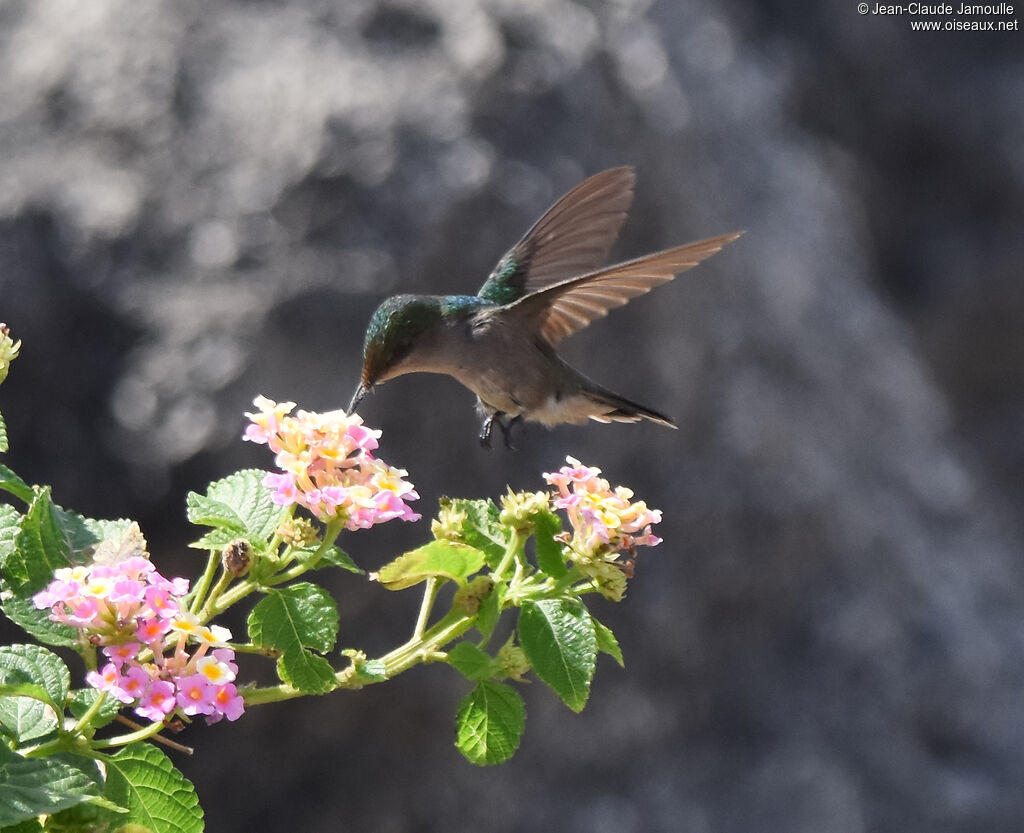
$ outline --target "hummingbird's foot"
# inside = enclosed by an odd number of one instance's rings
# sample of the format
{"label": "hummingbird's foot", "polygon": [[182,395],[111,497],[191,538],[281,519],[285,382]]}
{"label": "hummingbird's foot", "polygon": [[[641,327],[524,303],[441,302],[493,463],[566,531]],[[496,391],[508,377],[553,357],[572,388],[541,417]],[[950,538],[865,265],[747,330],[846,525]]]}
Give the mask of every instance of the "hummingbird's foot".
{"label": "hummingbird's foot", "polygon": [[505,428],[500,419],[502,412],[495,412],[488,415],[482,424],[479,439],[481,446],[487,450],[491,450],[491,439],[493,427],[496,420],[504,432]]}

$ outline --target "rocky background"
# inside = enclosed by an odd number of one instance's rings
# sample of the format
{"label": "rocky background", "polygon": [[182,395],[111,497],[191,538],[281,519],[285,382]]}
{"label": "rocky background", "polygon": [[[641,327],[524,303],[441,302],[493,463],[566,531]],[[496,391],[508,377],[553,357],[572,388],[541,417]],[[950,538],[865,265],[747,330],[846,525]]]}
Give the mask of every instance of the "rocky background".
{"label": "rocky background", "polygon": [[[439,495],[498,495],[506,485],[530,489],[569,452],[666,511],[661,548],[644,553],[627,601],[598,611],[620,636],[628,670],[602,660],[588,709],[574,717],[542,685],[529,686],[527,735],[512,763],[486,771],[464,763],[452,745],[452,715],[466,685],[445,668],[420,668],[380,688],[254,709],[240,723],[187,732],[197,756],[176,762],[197,785],[211,831],[648,831],[833,833],[1019,830],[1024,813],[1024,250],[1024,57],[1020,33],[912,33],[908,16],[858,15],[854,2],[443,0],[141,3],[136,0],[7,0],[0,4],[0,317],[25,344],[0,397],[13,448],[4,461],[31,482],[53,482],[57,501],[91,517],[138,517],[165,572],[195,573],[183,494],[241,466],[267,466],[265,450],[240,443],[244,411],[257,393],[320,410],[346,405],[357,380],[363,326],[376,303],[393,291],[473,293],[500,254],[568,187],[606,166],[636,165],[636,206],[614,254],[623,257],[739,228],[748,234],[705,265],[589,328],[566,344],[569,357],[602,383],[678,418],[678,433],[653,426],[528,427],[516,452],[479,450],[472,396],[449,379],[411,376],[385,385],[360,410],[384,432],[382,455],[409,469],[428,515]],[[407,636],[416,604],[344,575],[337,578],[344,644],[381,651]],[[350,535],[345,548],[370,569],[428,534],[422,525]]]}

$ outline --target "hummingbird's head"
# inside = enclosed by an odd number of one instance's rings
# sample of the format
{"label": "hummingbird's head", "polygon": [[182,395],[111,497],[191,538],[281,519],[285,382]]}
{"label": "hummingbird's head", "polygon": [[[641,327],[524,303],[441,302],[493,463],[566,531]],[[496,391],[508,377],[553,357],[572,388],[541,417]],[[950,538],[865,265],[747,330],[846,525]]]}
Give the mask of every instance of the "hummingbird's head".
{"label": "hummingbird's head", "polygon": [[398,295],[386,299],[372,315],[365,334],[361,379],[348,410],[349,415],[354,412],[362,399],[376,384],[407,372],[404,366],[419,338],[442,318],[442,310],[438,299],[430,296]]}

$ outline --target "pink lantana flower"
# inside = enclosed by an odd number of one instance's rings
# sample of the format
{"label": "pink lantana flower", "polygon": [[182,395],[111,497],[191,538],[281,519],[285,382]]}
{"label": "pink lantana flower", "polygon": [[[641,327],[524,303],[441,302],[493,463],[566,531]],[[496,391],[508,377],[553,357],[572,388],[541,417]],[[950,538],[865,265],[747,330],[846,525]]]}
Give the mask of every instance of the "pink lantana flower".
{"label": "pink lantana flower", "polygon": [[[33,597],[36,607],[49,610],[50,619],[77,628],[83,644],[100,646],[108,661],[100,670],[87,673],[86,683],[127,705],[133,705],[139,716],[155,721],[165,721],[177,708],[185,715],[204,714],[211,723],[225,716],[234,721],[242,713],[245,704],[232,685],[237,673],[228,629],[202,623],[182,608],[182,597],[189,590],[186,579],[165,579],[144,556],[117,557],[124,543],[102,541],[95,550],[110,560],[56,570],[53,582]],[[137,528],[128,532],[134,552],[144,552],[145,542]]]}
{"label": "pink lantana flower", "polygon": [[290,416],[294,403],[278,403],[261,396],[253,401],[258,411],[246,414],[251,421],[242,439],[267,445],[275,454],[275,463],[280,471],[268,473],[263,481],[277,504],[284,506],[300,505],[321,520],[342,519],[349,530],[364,528],[393,519],[416,520],[420,518],[406,503],[419,497],[412,484],[405,480],[408,472],[390,466],[374,456],[381,431],[365,427],[359,415],[347,415],[341,410],[319,413],[300,410]]}
{"label": "pink lantana flower", "polygon": [[627,576],[632,575],[632,559],[619,560],[623,553],[633,555],[639,546],[655,546],[662,540],[652,533],[652,526],[663,519],[660,510],[649,509],[644,501],[633,501],[633,492],[625,487],[611,488],[609,482],[600,476],[601,469],[584,465],[574,458],[566,457],[567,464],[557,472],[544,474],[545,479],[556,489],[553,500],[555,507],[566,511],[572,531],[561,534],[567,556],[585,574],[594,580],[600,592],[610,599],[619,600],[625,594]]}

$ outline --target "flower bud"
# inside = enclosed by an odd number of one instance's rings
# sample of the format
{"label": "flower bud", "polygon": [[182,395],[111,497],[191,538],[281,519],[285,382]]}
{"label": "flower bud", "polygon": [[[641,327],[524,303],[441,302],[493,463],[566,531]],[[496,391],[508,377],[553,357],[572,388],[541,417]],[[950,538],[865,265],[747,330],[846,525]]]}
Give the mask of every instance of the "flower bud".
{"label": "flower bud", "polygon": [[523,649],[513,643],[511,638],[497,653],[497,660],[504,674],[517,681],[523,682],[523,676],[530,670],[531,666]]}
{"label": "flower bud", "polygon": [[504,525],[521,529],[529,524],[536,515],[542,512],[548,511],[550,506],[548,493],[541,491],[531,493],[527,492],[512,493],[511,488],[506,495],[501,498],[502,508],[499,521]]}
{"label": "flower bud", "polygon": [[431,522],[431,532],[437,540],[449,540],[463,542],[463,527],[468,517],[465,509],[458,509],[449,498],[443,497],[440,501],[440,507],[437,518]]}
{"label": "flower bud", "polygon": [[309,547],[318,540],[317,533],[311,521],[307,518],[293,517],[281,523],[277,530],[278,537],[287,544],[299,548]]}
{"label": "flower bud", "polygon": [[453,599],[453,605],[461,607],[468,613],[472,615],[477,613],[482,603],[492,592],[495,583],[489,576],[481,575],[476,577],[465,586],[458,588]]}

